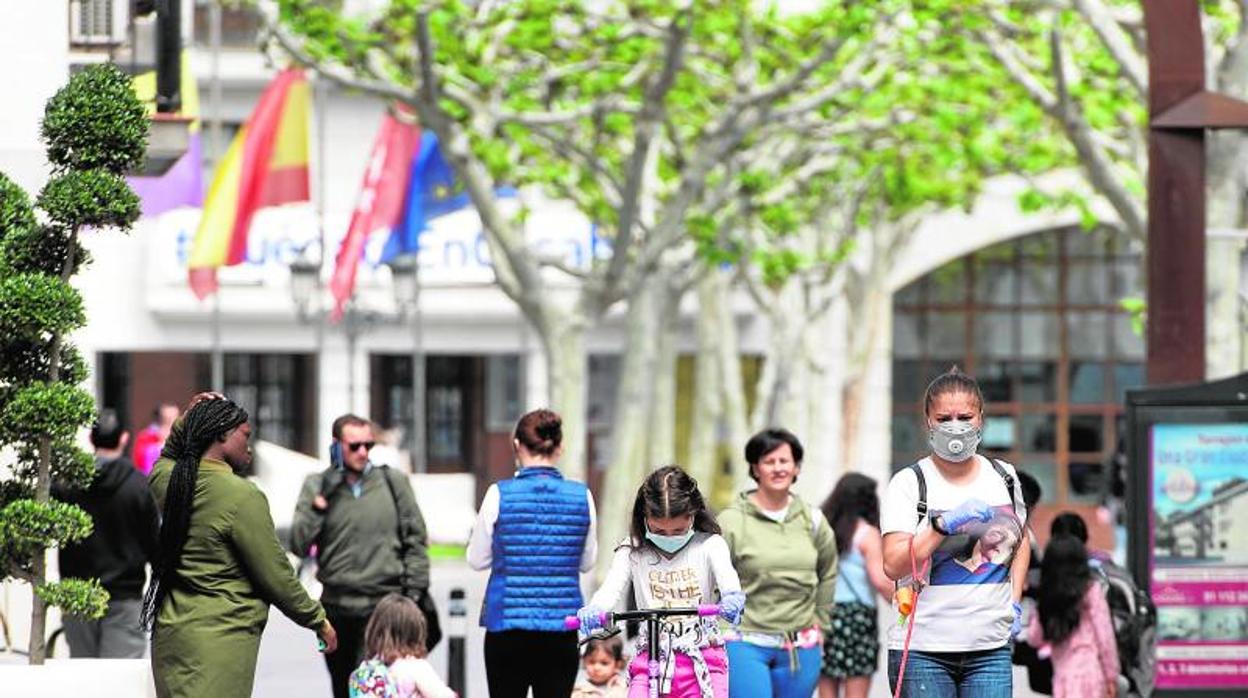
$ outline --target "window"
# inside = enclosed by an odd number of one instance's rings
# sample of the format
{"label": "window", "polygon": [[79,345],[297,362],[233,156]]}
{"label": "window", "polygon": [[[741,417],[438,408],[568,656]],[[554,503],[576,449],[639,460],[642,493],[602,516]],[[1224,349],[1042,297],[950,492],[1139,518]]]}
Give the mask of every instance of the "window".
{"label": "window", "polygon": [[311,358],[305,355],[287,354],[228,354],[224,355],[224,392],[249,412],[254,439],[261,439],[290,449],[310,452],[308,421],[304,412],[312,396],[306,393],[313,372]]}
{"label": "window", "polygon": [[[261,19],[257,9],[243,5],[237,6],[222,5],[220,10],[221,18],[221,47],[229,49],[247,49],[254,50],[258,47],[261,24]],[[197,46],[207,48],[211,46],[211,5],[218,4],[219,0],[195,0],[193,24],[194,28],[194,42]]]}
{"label": "window", "polygon": [[1106,487],[1106,464],[1114,453],[1125,391],[1144,383],[1144,344],[1118,300],[1141,295],[1141,257],[1110,232],[1060,228],[1001,243],[945,265],[899,291],[894,298],[893,463],[905,464],[924,454],[926,448],[920,400],[928,381],[955,364],[978,378],[987,403],[983,450],[1012,460],[1041,480],[1047,503],[1097,502]]}
{"label": "window", "polygon": [[523,361],[520,355],[490,355],[486,361],[486,405],[488,429],[494,432],[510,433],[524,412],[524,380]]}

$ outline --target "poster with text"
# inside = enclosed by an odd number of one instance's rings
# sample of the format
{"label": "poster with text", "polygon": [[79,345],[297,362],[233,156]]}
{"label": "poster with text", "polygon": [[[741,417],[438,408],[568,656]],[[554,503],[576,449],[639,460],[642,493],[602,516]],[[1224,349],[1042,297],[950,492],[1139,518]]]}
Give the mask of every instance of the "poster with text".
{"label": "poster with text", "polygon": [[1158,611],[1157,688],[1219,689],[1248,688],[1248,424],[1156,424],[1151,431],[1151,460],[1153,507],[1151,592]]}

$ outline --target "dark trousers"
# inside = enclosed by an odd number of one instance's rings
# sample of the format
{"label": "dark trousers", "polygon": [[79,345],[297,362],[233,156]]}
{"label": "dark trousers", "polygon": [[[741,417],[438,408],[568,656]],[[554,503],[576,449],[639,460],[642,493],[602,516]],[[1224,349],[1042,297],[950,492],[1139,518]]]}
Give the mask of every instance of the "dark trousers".
{"label": "dark trousers", "polygon": [[499,632],[486,632],[484,644],[484,656],[490,698],[524,698],[531,686],[534,698],[567,698],[573,689],[579,665],[577,632],[553,632],[510,630]]}
{"label": "dark trousers", "polygon": [[331,684],[334,698],[349,698],[348,685],[351,673],[363,662],[365,649],[364,633],[372,608],[363,611],[339,609],[331,606],[326,606],[326,613],[337,634],[338,646],[337,651],[323,655],[331,677]]}

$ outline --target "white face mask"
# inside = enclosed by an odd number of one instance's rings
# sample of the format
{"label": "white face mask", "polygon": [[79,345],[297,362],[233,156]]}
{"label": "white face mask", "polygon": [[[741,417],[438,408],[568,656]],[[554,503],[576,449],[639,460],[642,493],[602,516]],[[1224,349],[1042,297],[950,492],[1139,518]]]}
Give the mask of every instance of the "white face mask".
{"label": "white face mask", "polygon": [[975,454],[981,439],[981,430],[969,421],[963,420],[952,420],[947,422],[939,422],[929,429],[929,443],[934,454],[946,461],[958,463],[968,460]]}

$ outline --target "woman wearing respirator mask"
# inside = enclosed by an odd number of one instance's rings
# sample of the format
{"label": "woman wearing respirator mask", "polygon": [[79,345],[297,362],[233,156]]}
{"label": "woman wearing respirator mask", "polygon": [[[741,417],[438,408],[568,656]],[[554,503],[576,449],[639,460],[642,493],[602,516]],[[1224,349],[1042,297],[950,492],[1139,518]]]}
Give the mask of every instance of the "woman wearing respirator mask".
{"label": "woman wearing respirator mask", "polygon": [[[901,696],[1007,698],[1012,695],[1010,640],[1020,630],[1020,600],[1029,559],[1029,547],[1019,545],[1027,516],[1013,465],[977,454],[983,423],[983,398],[976,380],[954,368],[934,380],[927,388],[924,405],[930,455],[895,474],[888,487],[881,516],[885,573],[904,589],[921,592],[911,615],[908,606],[913,594],[906,591],[894,605],[907,622],[892,628],[889,639],[889,685]],[[990,541],[993,547],[992,559],[969,570],[966,550],[984,548]]]}

